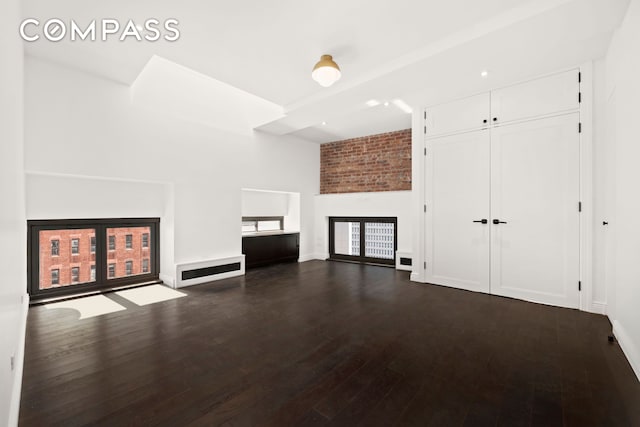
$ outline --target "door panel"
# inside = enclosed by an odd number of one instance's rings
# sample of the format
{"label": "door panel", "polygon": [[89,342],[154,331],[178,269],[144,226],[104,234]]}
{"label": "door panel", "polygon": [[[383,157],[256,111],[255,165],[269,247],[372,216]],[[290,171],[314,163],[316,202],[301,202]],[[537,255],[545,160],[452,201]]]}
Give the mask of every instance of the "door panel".
{"label": "door panel", "polygon": [[497,124],[547,115],[556,114],[579,108],[578,95],[579,91],[578,70],[576,69],[497,90],[491,92],[491,123]]}
{"label": "door panel", "polygon": [[430,137],[464,131],[475,130],[488,126],[490,99],[489,93],[483,93],[478,95],[436,106],[426,109],[426,115],[427,137]]}
{"label": "door panel", "polygon": [[577,308],[579,304],[578,282],[579,278],[579,152],[578,113],[494,128],[491,132],[491,205],[492,219],[499,219],[507,224],[491,224],[491,293],[559,306]]}
{"label": "door panel", "polygon": [[428,141],[428,148],[431,174],[427,176],[426,188],[431,189],[428,199],[426,254],[428,266],[426,279],[432,283],[481,292],[489,292],[489,261],[490,225],[472,221],[489,218],[489,187],[490,183],[489,156],[490,134],[488,130],[472,132],[433,139]]}

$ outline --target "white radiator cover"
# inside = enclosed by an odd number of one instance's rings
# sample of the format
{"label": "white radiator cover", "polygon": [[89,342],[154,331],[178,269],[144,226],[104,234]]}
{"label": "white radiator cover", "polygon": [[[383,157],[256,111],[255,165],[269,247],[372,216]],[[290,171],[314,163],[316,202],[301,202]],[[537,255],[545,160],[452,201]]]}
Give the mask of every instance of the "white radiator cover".
{"label": "white radiator cover", "polygon": [[[175,287],[180,288],[199,284],[232,277],[240,276],[245,274],[245,258],[244,254],[239,256],[186,263],[176,265]],[[237,270],[231,271],[195,278],[183,280],[182,277],[184,272],[192,270],[211,267],[222,266],[236,263],[240,263],[240,268]]]}

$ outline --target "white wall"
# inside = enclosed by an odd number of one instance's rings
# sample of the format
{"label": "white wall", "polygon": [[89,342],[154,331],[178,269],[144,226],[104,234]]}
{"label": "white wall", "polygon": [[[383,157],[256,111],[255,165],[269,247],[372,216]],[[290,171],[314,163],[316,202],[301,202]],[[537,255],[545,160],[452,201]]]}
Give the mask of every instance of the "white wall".
{"label": "white wall", "polygon": [[315,198],[315,258],[324,260],[329,255],[328,232],[328,217],[333,216],[385,216],[398,218],[398,251],[412,253],[412,228],[411,191],[399,191],[395,192],[378,192],[318,195]]}
{"label": "white wall", "polygon": [[[0,16],[0,255],[2,274],[0,291],[0,425],[17,426],[18,406],[20,392],[27,300],[22,298],[26,295],[26,227],[25,216],[23,152],[23,53],[22,44],[17,31],[21,14],[19,0],[4,0]],[[10,358],[15,355],[15,369],[11,369]]]}
{"label": "white wall", "polygon": [[279,216],[284,217],[284,227],[285,231],[300,232],[300,195],[296,193],[267,191],[252,189],[242,189],[242,217]]}
{"label": "white wall", "polygon": [[[255,133],[249,136],[229,133],[200,124],[188,122],[132,105],[129,87],[62,66],[27,56],[25,74],[25,153],[26,169],[34,175],[63,174],[74,175],[74,188],[83,188],[77,181],[86,179],[89,187],[97,182],[90,177],[98,178],[100,194],[104,199],[123,202],[124,208],[118,211],[119,216],[135,216],[140,213],[139,204],[123,201],[123,181],[146,181],[170,186],[166,193],[154,192],[150,203],[169,220],[173,218],[174,255],[173,264],[192,262],[241,255],[241,239],[239,224],[241,216],[241,188],[257,188],[300,193],[300,231],[301,255],[313,253],[313,197],[319,190],[319,146],[293,137],[276,137]],[[43,179],[31,179],[26,198],[30,216],[44,217],[62,212],[71,217],[67,196],[47,198],[49,206],[42,206],[43,193],[50,187]],[[92,196],[86,196],[92,212],[112,212]],[[161,249],[164,266],[168,264],[164,243]],[[81,217],[90,214],[80,207],[76,216]],[[127,193],[139,187],[127,185]],[[77,199],[81,204],[85,195],[78,195]],[[59,190],[64,193],[69,187],[63,187]]]}
{"label": "white wall", "polygon": [[640,78],[640,9],[640,0],[632,0],[623,24],[614,37],[607,58],[607,76],[606,95],[609,100],[612,96],[614,101],[607,104],[611,111],[608,123],[613,129],[606,134],[615,139],[612,144],[615,159],[614,168],[608,171],[615,183],[615,199],[613,203],[613,216],[608,233],[613,234],[615,259],[614,272],[614,293],[615,305],[609,309],[609,316],[613,320],[614,332],[636,373],[640,379],[640,228],[639,224],[640,212],[640,169],[639,165],[640,147],[637,122],[640,115]]}

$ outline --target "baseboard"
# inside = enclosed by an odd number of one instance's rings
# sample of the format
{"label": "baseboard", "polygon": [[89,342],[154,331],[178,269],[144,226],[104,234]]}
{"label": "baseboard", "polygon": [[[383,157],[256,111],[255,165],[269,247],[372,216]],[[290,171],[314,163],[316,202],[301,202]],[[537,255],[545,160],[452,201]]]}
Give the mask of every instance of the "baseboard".
{"label": "baseboard", "polygon": [[613,322],[613,333],[617,340],[622,350],[636,375],[637,378],[640,382],[640,352],[624,329],[617,320]]}
{"label": "baseboard", "polygon": [[427,282],[422,279],[421,279],[419,274],[415,272],[412,272],[410,275],[410,281],[422,283],[426,283]]}
{"label": "baseboard", "polygon": [[29,294],[24,294],[22,301],[22,305],[21,322],[19,334],[20,341],[17,350],[14,361],[15,365],[14,381],[12,391],[9,413],[8,427],[18,426],[20,403],[23,372],[25,344],[27,318],[29,306]]}
{"label": "baseboard", "polygon": [[589,312],[597,314],[606,315],[607,313],[607,305],[606,303],[598,302],[592,302],[590,311]]}
{"label": "baseboard", "polygon": [[311,259],[320,260],[326,260],[329,258],[329,254],[327,252],[326,254],[320,253],[316,253],[312,255],[314,257]]}
{"label": "baseboard", "polygon": [[165,284],[171,287],[171,288],[175,288],[175,280],[174,276],[166,274],[161,274],[163,273],[159,274],[159,279]]}
{"label": "baseboard", "polygon": [[317,259],[315,255],[316,254],[308,254],[304,255],[300,255],[298,259],[298,262],[304,262]]}

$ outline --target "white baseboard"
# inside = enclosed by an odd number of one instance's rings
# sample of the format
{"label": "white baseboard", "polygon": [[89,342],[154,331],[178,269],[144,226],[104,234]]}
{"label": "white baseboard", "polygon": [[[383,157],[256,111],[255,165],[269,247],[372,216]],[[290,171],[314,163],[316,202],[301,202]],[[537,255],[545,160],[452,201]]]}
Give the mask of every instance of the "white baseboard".
{"label": "white baseboard", "polygon": [[314,257],[311,259],[320,260],[326,260],[329,258],[329,254],[327,252],[326,254],[320,253],[316,253],[312,255]]}
{"label": "white baseboard", "polygon": [[308,254],[304,255],[300,255],[298,259],[298,262],[304,262],[316,259],[316,258],[315,254]]}
{"label": "white baseboard", "polygon": [[20,404],[22,380],[23,375],[25,344],[27,318],[29,306],[29,295],[24,293],[22,300],[21,325],[20,323],[19,341],[14,360],[15,366],[14,382],[13,385],[9,413],[8,426],[13,427],[18,425]]}
{"label": "white baseboard", "polygon": [[412,272],[410,276],[410,280],[414,282],[425,283],[426,283],[425,281],[421,279],[419,274],[415,272]]}
{"label": "white baseboard", "polygon": [[159,279],[167,285],[173,288],[175,288],[175,279],[173,276],[166,274],[161,274],[163,273],[159,274]]}
{"label": "white baseboard", "polygon": [[630,364],[638,379],[640,382],[640,351],[627,333],[617,320],[613,322],[613,332],[622,350]]}
{"label": "white baseboard", "polygon": [[607,305],[606,303],[598,302],[592,302],[590,311],[589,312],[597,314],[606,315],[607,313]]}

